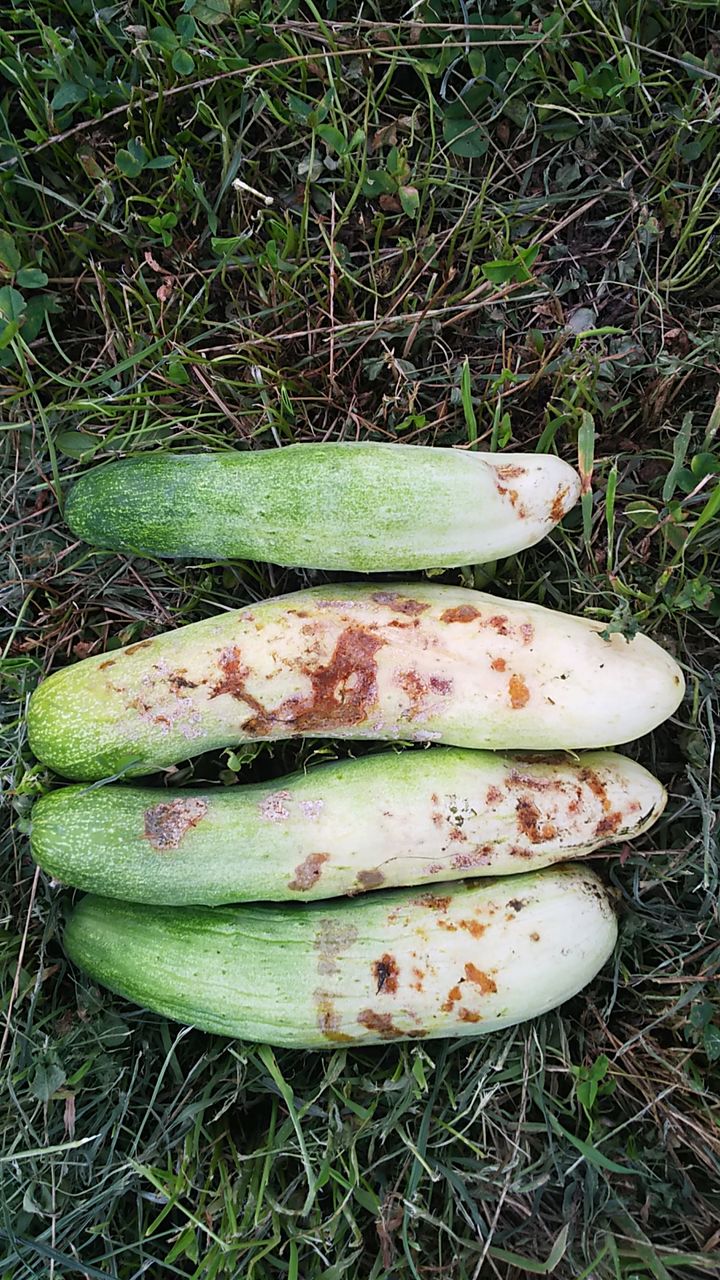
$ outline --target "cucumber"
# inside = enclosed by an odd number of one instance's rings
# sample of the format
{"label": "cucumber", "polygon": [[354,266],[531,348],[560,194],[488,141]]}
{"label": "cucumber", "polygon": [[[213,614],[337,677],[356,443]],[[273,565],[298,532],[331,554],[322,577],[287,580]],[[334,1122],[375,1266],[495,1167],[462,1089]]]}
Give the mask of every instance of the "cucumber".
{"label": "cucumber", "polygon": [[659,781],[633,760],[611,753],[589,753],[578,760],[503,756],[486,752],[437,747],[430,750],[391,752],[316,767],[310,772],[259,785],[182,790],[111,785],[103,787],[68,786],[39,799],[32,810],[31,845],[36,862],[56,880],[107,897],[167,905],[218,904],[257,900],[311,900],[409,884],[432,884],[460,877],[516,874],[588,854],[607,844],[631,838],[650,827],[665,807],[666,795]]}
{"label": "cucumber", "polygon": [[96,467],[84,474],[69,493],[64,516],[75,535],[96,546],[162,557],[249,558],[289,566],[371,572],[472,564],[507,556],[540,541],[577,501],[581,484],[575,470],[553,455],[468,453],[459,450],[367,442],[290,445],[280,449],[219,453],[149,453]]}
{"label": "cucumber", "polygon": [[588,984],[608,958],[616,941],[616,920],[603,886],[592,870],[571,865],[523,876],[441,886],[437,891],[421,893],[404,890],[333,902],[277,907],[167,907],[132,904],[89,896],[80,901],[64,932],[67,955],[95,980],[135,1002],[178,1021],[218,1034],[284,1046],[323,1048],[413,1038],[476,1035],[529,1019],[556,1006]]}
{"label": "cucumber", "polygon": [[604,624],[455,587],[416,583],[378,589],[367,585],[330,584],[226,613],[106,654],[90,657],[51,676],[32,695],[28,716],[29,741],[35,756],[62,775],[81,780],[150,772],[207,751],[243,741],[306,737],[431,741],[476,748],[548,750],[605,747],[628,741],[651,730],[675,710],[683,695],[683,676],[672,658],[647,637],[603,636]]}

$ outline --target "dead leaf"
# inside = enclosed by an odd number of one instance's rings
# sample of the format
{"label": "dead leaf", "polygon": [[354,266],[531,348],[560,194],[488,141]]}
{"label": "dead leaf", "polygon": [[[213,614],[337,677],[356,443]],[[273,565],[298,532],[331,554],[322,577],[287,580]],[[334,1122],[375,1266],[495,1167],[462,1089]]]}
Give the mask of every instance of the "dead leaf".
{"label": "dead leaf", "polygon": [[384,146],[394,146],[397,142],[397,122],[391,122],[390,124],[380,127],[374,134],[371,140],[369,150],[373,152]]}
{"label": "dead leaf", "polygon": [[76,1112],[75,1095],[68,1093],[65,1100],[64,1117],[64,1128],[67,1136],[70,1140],[74,1139],[76,1118]]}

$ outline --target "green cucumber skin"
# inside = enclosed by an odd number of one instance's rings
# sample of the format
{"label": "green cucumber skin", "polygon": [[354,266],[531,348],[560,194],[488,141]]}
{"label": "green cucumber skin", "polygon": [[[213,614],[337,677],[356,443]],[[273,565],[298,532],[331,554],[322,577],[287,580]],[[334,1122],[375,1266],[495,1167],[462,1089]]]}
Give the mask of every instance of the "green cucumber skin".
{"label": "green cucumber skin", "polygon": [[316,767],[311,772],[253,786],[183,790],[112,785],[101,787],[68,786],[39,799],[32,810],[31,845],[35,861],[57,881],[106,897],[163,905],[219,905],[244,901],[315,900],[410,884],[429,885],[466,876],[518,874],[591,853],[604,845],[633,838],[652,825],[663,809],[667,798],[661,784],[638,763],[613,753],[589,753],[574,761],[560,755],[554,762],[435,746],[425,751],[390,752]]}
{"label": "green cucumber skin", "polygon": [[146,774],[208,751],[245,741],[305,737],[416,741],[484,749],[541,750],[600,748],[628,742],[653,729],[675,710],[684,695],[682,671],[670,656],[646,636],[602,638],[603,624],[460,588],[419,582],[380,590],[364,584],[333,584],[266,601],[195,623],[104,655],[93,656],[53,674],[32,694],[28,714],[29,743],[38,760],[76,781]]}
{"label": "green cucumber skin", "polygon": [[600,880],[589,868],[569,864],[530,875],[442,886],[442,895],[404,890],[305,906],[203,907],[179,908],[137,905],[88,896],[79,903],[65,929],[65,946],[70,959],[101,984],[144,1007],[203,1030],[279,1046],[330,1048],[398,1039],[477,1035],[520,1022],[556,1007],[590,982],[611,954],[617,935],[617,922]]}
{"label": "green cucumber skin", "polygon": [[579,478],[571,467],[553,455],[509,455],[471,454],[456,450],[368,442],[291,445],[280,449],[208,454],[144,454],[93,468],[79,479],[68,496],[64,515],[74,534],[95,546],[161,557],[198,557],[254,559],[290,566],[372,573],[477,563],[510,555],[542,539],[579,498]]}

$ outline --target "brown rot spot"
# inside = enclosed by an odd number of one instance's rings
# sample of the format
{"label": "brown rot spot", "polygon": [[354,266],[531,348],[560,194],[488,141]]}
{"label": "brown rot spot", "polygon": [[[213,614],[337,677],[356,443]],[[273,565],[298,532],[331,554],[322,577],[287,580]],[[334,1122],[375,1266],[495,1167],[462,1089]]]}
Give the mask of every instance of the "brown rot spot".
{"label": "brown rot spot", "polygon": [[530,790],[543,792],[552,789],[561,790],[562,786],[561,782],[554,776],[546,777],[536,777],[530,774],[525,774],[513,769],[508,776],[507,781],[508,786],[514,788],[520,786]]}
{"label": "brown rot spot", "polygon": [[104,670],[114,665],[116,660],[112,659],[107,659],[109,660],[104,661],[99,664],[99,670]]}
{"label": "brown rot spot", "polygon": [[427,690],[427,686],[417,672],[412,670],[398,674],[398,682],[408,699],[409,705],[407,714],[411,717],[417,717],[422,709]]}
{"label": "brown rot spot", "polygon": [[411,987],[419,992],[423,992],[423,980],[425,976],[425,972],[418,967],[413,967],[412,973],[413,975],[413,980],[410,984]]}
{"label": "brown rot spot", "polygon": [[144,816],[144,835],[149,841],[153,848],[161,852],[178,848],[187,831],[197,826],[209,809],[207,801],[199,797],[179,797],[172,801],[158,804],[146,810]]}
{"label": "brown rot spot", "polygon": [[269,732],[271,727],[270,715],[260,702],[245,689],[245,682],[249,674],[249,668],[242,664],[240,649],[236,646],[231,646],[220,653],[218,661],[222,677],[213,687],[210,697],[213,698],[227,694],[239,701],[245,703],[256,715],[243,727],[260,736]]}
{"label": "brown rot spot", "polygon": [[459,1001],[461,997],[460,985],[455,985],[450,990],[446,999],[441,1006],[441,1010],[444,1012],[452,1012],[455,1003]]}
{"label": "brown rot spot", "polygon": [[480,970],[472,963],[465,964],[465,976],[467,980],[478,986],[482,994],[488,994],[497,992],[497,986],[493,979],[484,972]]}
{"label": "brown rot spot", "polygon": [[496,472],[497,476],[504,480],[509,480],[521,477],[526,474],[526,469],[518,465],[504,465],[496,468]]}
{"label": "brown rot spot", "polygon": [[[433,910],[443,911],[447,909],[451,901],[451,896],[441,896],[430,893],[424,893],[413,899],[415,905],[427,907]],[[438,867],[439,871],[443,867]]]}
{"label": "brown rot spot", "polygon": [[516,808],[519,829],[533,845],[555,839],[558,833],[555,825],[549,821],[542,822],[540,812],[533,800],[528,796],[523,796],[517,799]]}
{"label": "brown rot spot", "polygon": [[540,934],[536,931],[534,931],[529,934],[531,940],[535,942],[540,941]]}
{"label": "brown rot spot", "polygon": [[318,953],[318,972],[322,974],[333,974],[337,972],[339,956],[357,941],[357,929],[353,926],[341,924],[331,918],[326,917],[320,922],[314,942],[314,948]]}
{"label": "brown rot spot", "polygon": [[463,1007],[459,1009],[458,1014],[459,1019],[464,1022],[475,1023],[481,1021],[481,1015],[477,1012],[476,1012]]}
{"label": "brown rot spot", "polygon": [[557,523],[563,518],[565,511],[565,500],[569,491],[569,486],[560,486],[553,499],[550,510],[550,515],[553,523]]}
{"label": "brown rot spot", "polygon": [[187,679],[184,668],[183,671],[171,674],[168,679],[169,684],[176,690],[183,689],[194,689],[198,687],[198,683]]}
{"label": "brown rot spot", "polygon": [[394,1026],[391,1015],[387,1013],[379,1013],[369,1008],[361,1011],[358,1016],[357,1021],[368,1030],[374,1032],[379,1035],[381,1039],[391,1039],[399,1037],[403,1034]]}
{"label": "brown rot spot", "polygon": [[459,921],[459,927],[467,931],[475,938],[480,938],[484,933],[487,927],[476,920],[472,919],[464,919]]}
{"label": "brown rot spot", "polygon": [[291,890],[304,892],[312,889],[321,876],[323,864],[329,860],[329,853],[311,853],[295,869],[294,879],[289,882],[288,886]]}
{"label": "brown rot spot", "polygon": [[259,804],[259,813],[262,820],[276,823],[286,821],[290,816],[290,810],[286,804],[292,799],[290,791],[282,790],[266,795]]}
{"label": "brown rot spot", "polygon": [[472,851],[457,853],[451,859],[451,866],[457,870],[470,870],[478,866],[486,865],[491,861],[492,845],[484,845],[482,846],[476,846]]}
{"label": "brown rot spot", "polygon": [[416,616],[427,610],[431,606],[427,603],[407,597],[395,592],[377,592],[372,595],[372,599],[377,603],[385,605],[394,611],[409,616]]}
{"label": "brown rot spot", "polygon": [[315,997],[317,1004],[317,1017],[318,1025],[322,1033],[329,1041],[338,1043],[351,1041],[353,1037],[339,1030],[340,1020],[331,996],[323,991],[315,991]]}
{"label": "brown rot spot", "polygon": [[520,709],[526,706],[530,698],[530,693],[524,678],[520,675],[514,673],[509,679],[508,689],[511,705],[513,709]]}
{"label": "brown rot spot", "polygon": [[311,681],[312,693],[307,702],[300,701],[292,714],[288,717],[295,733],[305,733],[315,730],[329,730],[356,724],[367,716],[368,709],[377,699],[377,671],[376,654],[386,641],[359,627],[349,626],[340,636],[328,664],[320,669],[307,671]]}
{"label": "brown rot spot", "polygon": [[513,899],[508,902],[508,907],[512,909],[516,913],[521,911],[528,904],[523,900],[517,899]]}
{"label": "brown rot spot", "polygon": [[523,505],[520,503],[518,491],[514,488],[510,488],[497,484],[496,487],[499,494],[504,497],[508,497],[512,506],[516,511],[518,515],[521,519],[525,517],[527,513]]}
{"label": "brown rot spot", "polygon": [[498,672],[504,672],[506,669],[506,663],[505,659],[499,657],[492,660],[491,665],[492,669]]}
{"label": "brown rot spot", "polygon": [[391,954],[385,953],[381,958],[372,964],[372,970],[376,984],[376,993],[393,994],[397,991],[398,986],[399,968],[395,959]]}
{"label": "brown rot spot", "polygon": [[430,689],[435,692],[445,694],[449,693],[452,689],[453,683],[451,679],[442,678],[435,676],[431,676],[429,682]]}
{"label": "brown rot spot", "polygon": [[358,874],[357,881],[357,890],[362,892],[374,889],[384,883],[385,877],[383,873],[377,868],[362,871]]}
{"label": "brown rot spot", "polygon": [[580,781],[586,784],[592,792],[600,801],[605,812],[609,811],[611,807],[607,792],[606,787],[599,775],[594,770],[587,768],[583,768],[579,774]]}
{"label": "brown rot spot", "polygon": [[488,788],[486,795],[486,802],[488,806],[493,807],[497,805],[503,798],[503,792],[496,786],[493,785]]}
{"label": "brown rot spot", "polygon": [[495,631],[498,635],[505,636],[509,635],[508,620],[505,616],[497,615],[492,615],[487,621],[486,625]]}
{"label": "brown rot spot", "polygon": [[525,859],[529,859],[533,857],[533,853],[531,849],[525,848],[521,846],[515,845],[511,846],[509,851],[511,856]]}
{"label": "brown rot spot", "polygon": [[437,927],[447,932],[453,932],[457,931],[457,925],[453,922],[447,919],[439,918],[437,921]]}
{"label": "brown rot spot", "polygon": [[152,640],[145,640],[126,647],[124,651],[126,655],[131,655],[139,651],[152,646]]}
{"label": "brown rot spot", "polygon": [[519,630],[520,636],[524,645],[529,645],[534,638],[534,627],[532,623],[526,622],[520,625]]}
{"label": "brown rot spot", "polygon": [[621,812],[615,811],[608,814],[599,821],[595,828],[595,834],[598,836],[607,836],[616,832],[622,823],[623,817]]}
{"label": "brown rot spot", "polygon": [[480,611],[475,607],[471,605],[462,605],[449,608],[442,613],[440,620],[445,623],[468,623],[480,616]]}
{"label": "brown rot spot", "polygon": [[450,840],[454,842],[467,842],[467,836],[459,827],[453,827],[450,832]]}

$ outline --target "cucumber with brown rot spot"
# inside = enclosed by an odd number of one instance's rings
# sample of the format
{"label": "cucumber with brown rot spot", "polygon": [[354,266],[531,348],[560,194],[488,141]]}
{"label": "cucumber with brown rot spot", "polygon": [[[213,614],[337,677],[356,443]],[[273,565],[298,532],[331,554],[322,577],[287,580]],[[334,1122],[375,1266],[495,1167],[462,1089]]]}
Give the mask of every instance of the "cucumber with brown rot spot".
{"label": "cucumber with brown rot spot", "polygon": [[140,1005],[199,1029],[248,1040],[308,1049],[345,1047],[406,1039],[477,1035],[527,1020],[559,1005],[591,981],[610,956],[617,936],[617,922],[604,886],[590,868],[570,864],[523,876],[443,885],[436,893],[402,890],[304,906],[169,907],[141,905],[88,896],[79,903],[66,926],[65,944],[69,957],[96,981]]}
{"label": "cucumber with brown rot spot", "polygon": [[79,479],[68,496],[64,517],[75,534],[96,546],[162,557],[242,558],[298,567],[373,572],[459,566],[495,560],[537,543],[578,500],[581,480],[574,469],[554,455],[473,453],[459,450],[374,442],[330,443],[216,453],[147,453],[92,468]]}
{"label": "cucumber with brown rot spot", "polygon": [[627,742],[653,729],[678,707],[685,686],[678,663],[648,637],[607,634],[602,623],[464,589],[421,582],[378,589],[366,584],[332,584],[253,604],[78,663],[51,675],[31,696],[28,717],[30,747],[42,762],[67,777],[83,780],[146,774],[207,751],[252,740],[316,737],[442,742],[460,747],[533,750],[596,748]]}
{"label": "cucumber with brown rot spot", "polygon": [[661,783],[635,761],[612,752],[590,752],[578,758],[517,756],[436,746],[428,750],[391,752],[320,765],[308,772],[257,785],[158,790],[140,786],[64,787],[39,799],[32,810],[31,849],[38,864],[57,881],[107,897],[166,905],[221,904],[246,901],[327,898],[404,885],[436,883],[468,876],[518,874],[591,853],[605,845],[635,837],[652,825],[664,808],[666,795]]}

